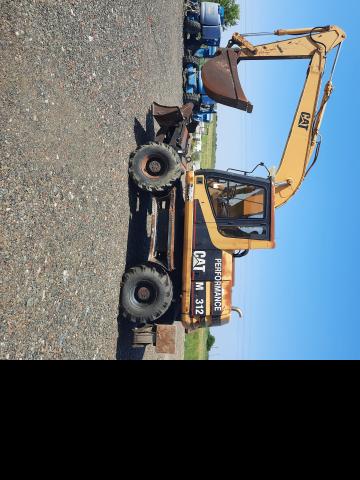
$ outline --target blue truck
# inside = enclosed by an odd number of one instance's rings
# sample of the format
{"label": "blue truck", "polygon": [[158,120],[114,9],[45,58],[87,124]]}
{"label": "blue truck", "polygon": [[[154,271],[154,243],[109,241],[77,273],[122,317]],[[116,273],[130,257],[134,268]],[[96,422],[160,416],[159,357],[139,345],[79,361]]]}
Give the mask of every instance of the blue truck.
{"label": "blue truck", "polygon": [[215,54],[218,46],[220,46],[222,28],[224,24],[224,8],[217,3],[211,2],[201,2],[197,0],[187,0],[186,7],[184,24],[185,36],[185,54],[183,63],[184,93],[184,102],[191,102],[195,104],[193,116],[196,121],[210,122],[216,112],[216,104],[213,99],[207,96],[202,83],[201,74],[201,66],[205,58],[212,58]]}
{"label": "blue truck", "polygon": [[184,30],[187,36],[187,43],[191,43],[196,48],[203,44],[216,47],[220,45],[221,35],[221,31],[224,24],[224,8],[217,3],[211,2],[202,2],[194,0],[188,0],[186,4],[184,26]]}
{"label": "blue truck", "polygon": [[193,116],[199,121],[210,122],[214,113],[216,113],[216,102],[207,95],[203,86],[201,75],[201,59],[210,58],[214,56],[216,51],[216,47],[204,47],[199,49],[192,55],[188,55],[184,57],[184,68],[183,72],[184,86],[184,102],[193,102],[195,106]]}
{"label": "blue truck", "polygon": [[208,113],[205,111],[200,111],[198,112],[193,114],[193,121],[200,123],[200,122],[209,123],[213,120],[213,115],[217,112]]}

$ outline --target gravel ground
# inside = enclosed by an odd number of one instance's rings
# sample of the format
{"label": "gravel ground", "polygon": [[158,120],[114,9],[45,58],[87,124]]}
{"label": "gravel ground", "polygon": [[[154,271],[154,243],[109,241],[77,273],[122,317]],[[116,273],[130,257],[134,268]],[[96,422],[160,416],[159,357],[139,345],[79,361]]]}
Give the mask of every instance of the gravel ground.
{"label": "gravel ground", "polygon": [[127,262],[143,243],[142,238],[131,238],[132,253],[127,250],[129,215],[137,211],[138,198],[129,190],[127,168],[129,155],[136,145],[154,137],[154,126],[148,112],[152,101],[168,104],[180,104],[182,99],[181,59],[183,46],[182,31],[183,2],[179,0],[73,0],[1,1],[1,32],[2,54],[0,62],[1,122],[1,148],[2,170],[0,189],[4,222],[2,281],[2,317],[0,327],[0,359],[105,359],[120,358],[117,321],[121,278]]}

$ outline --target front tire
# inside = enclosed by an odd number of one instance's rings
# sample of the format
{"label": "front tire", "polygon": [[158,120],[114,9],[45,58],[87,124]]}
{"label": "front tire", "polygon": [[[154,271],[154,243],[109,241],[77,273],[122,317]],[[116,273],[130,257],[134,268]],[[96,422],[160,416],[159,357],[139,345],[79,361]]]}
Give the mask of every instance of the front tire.
{"label": "front tire", "polygon": [[132,155],[130,159],[129,170],[129,174],[134,182],[140,189],[152,192],[162,192],[170,189],[181,176],[183,172],[181,165],[180,157],[172,147],[166,144],[159,144],[155,142],[150,142],[138,148]]}
{"label": "front tire", "polygon": [[154,267],[145,265],[132,268],[124,275],[121,296],[121,303],[124,316],[135,322],[146,324],[153,323],[161,317],[168,311],[173,299],[173,286],[169,276],[166,272],[161,271]]}

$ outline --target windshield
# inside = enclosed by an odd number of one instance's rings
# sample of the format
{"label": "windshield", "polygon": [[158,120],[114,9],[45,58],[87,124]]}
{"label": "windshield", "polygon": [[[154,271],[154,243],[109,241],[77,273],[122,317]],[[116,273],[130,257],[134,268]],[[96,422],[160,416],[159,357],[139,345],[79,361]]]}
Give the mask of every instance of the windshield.
{"label": "windshield", "polygon": [[213,209],[216,217],[219,218],[242,219],[265,219],[265,189],[257,186],[243,183],[238,183],[218,178],[208,178],[207,183],[208,189]]}

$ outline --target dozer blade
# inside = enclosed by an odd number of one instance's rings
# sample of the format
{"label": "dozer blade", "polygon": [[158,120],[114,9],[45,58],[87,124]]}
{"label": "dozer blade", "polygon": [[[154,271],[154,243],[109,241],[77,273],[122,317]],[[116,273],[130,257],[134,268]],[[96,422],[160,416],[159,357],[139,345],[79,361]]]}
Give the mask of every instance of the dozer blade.
{"label": "dozer blade", "polygon": [[206,62],[202,69],[202,79],[205,90],[208,95],[217,102],[224,105],[251,113],[253,109],[253,105],[248,101],[244,93],[239,80],[237,67],[238,59],[238,53],[233,49],[230,48],[226,49],[222,49],[218,55]]}

